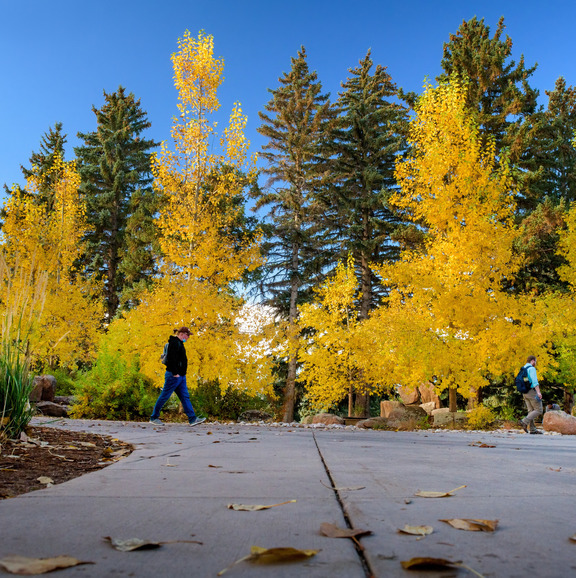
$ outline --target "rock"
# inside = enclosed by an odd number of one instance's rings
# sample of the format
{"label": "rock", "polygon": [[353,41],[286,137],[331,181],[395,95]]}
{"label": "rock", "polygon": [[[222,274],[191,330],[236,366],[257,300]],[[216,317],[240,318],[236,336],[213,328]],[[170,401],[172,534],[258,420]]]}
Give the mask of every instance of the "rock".
{"label": "rock", "polygon": [[49,401],[41,401],[36,404],[36,409],[44,415],[55,417],[68,417],[68,414],[66,408],[53,402]]}
{"label": "rock", "polygon": [[433,384],[427,384],[421,384],[418,388],[419,393],[420,391],[420,396],[422,404],[434,402],[436,408],[441,408],[441,402],[439,397],[435,392]]}
{"label": "rock", "polygon": [[250,422],[257,421],[264,421],[272,419],[273,417],[272,415],[266,412],[259,410],[248,410],[239,415],[239,420],[242,421]]}
{"label": "rock", "polygon": [[430,401],[430,402],[420,404],[419,408],[420,407],[425,410],[428,415],[432,415],[432,411],[436,408],[436,405],[434,401]]}
{"label": "rock", "polygon": [[388,423],[388,419],[384,417],[373,417],[375,418],[370,418],[363,420],[356,423],[356,427],[362,429],[375,429],[387,427]]}
{"label": "rock", "polygon": [[309,415],[302,418],[300,423],[306,425],[312,424],[313,422],[313,416]]}
{"label": "rock", "polygon": [[449,413],[449,408],[439,408],[432,411],[431,414],[432,415],[434,416],[438,414]]}
{"label": "rock", "polygon": [[390,413],[395,409],[404,405],[400,402],[396,401],[380,401],[380,416],[384,418],[389,417]]}
{"label": "rock", "polygon": [[33,384],[34,386],[29,398],[31,402],[47,401],[52,402],[54,401],[56,386],[56,380],[54,376],[48,375],[43,375],[34,377]]}
{"label": "rock", "polygon": [[62,405],[73,405],[75,402],[75,396],[71,395],[67,396],[55,396],[54,399],[54,403],[56,403]]}
{"label": "rock", "polygon": [[389,420],[400,421],[405,421],[411,419],[419,419],[423,417],[427,416],[426,411],[417,405],[411,405],[409,406],[405,406],[399,407],[393,410],[390,414],[388,418]]}
{"label": "rock", "polygon": [[415,404],[419,402],[419,393],[417,388],[404,386],[398,386],[397,390],[402,402],[407,405]]}
{"label": "rock", "polygon": [[[457,425],[464,426],[468,419],[467,413],[461,412],[454,412],[438,410],[433,411],[434,421],[434,426],[453,425]],[[449,409],[447,408],[441,408],[444,409]]]}
{"label": "rock", "polygon": [[543,423],[543,428],[547,431],[557,432],[566,435],[576,435],[576,417],[570,415],[561,410],[559,411],[548,411],[544,414]]}
{"label": "rock", "polygon": [[344,419],[340,417],[333,414],[325,413],[314,415],[312,420],[312,424],[318,424],[331,425],[335,424],[340,425],[345,425]]}

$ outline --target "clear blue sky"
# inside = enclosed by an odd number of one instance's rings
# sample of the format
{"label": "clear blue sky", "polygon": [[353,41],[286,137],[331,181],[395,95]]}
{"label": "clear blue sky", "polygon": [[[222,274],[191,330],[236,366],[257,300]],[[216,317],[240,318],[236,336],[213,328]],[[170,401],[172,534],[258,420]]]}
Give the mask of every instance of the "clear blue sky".
{"label": "clear blue sky", "polygon": [[326,91],[335,96],[341,83],[370,47],[375,63],[386,66],[396,84],[404,89],[419,91],[426,76],[433,80],[440,72],[443,44],[465,19],[482,16],[493,31],[501,15],[505,17],[507,32],[514,42],[513,56],[517,61],[523,53],[528,67],[538,62],[538,69],[530,83],[541,91],[540,102],[546,103],[545,90],[551,90],[557,77],[563,75],[569,85],[576,84],[575,32],[576,2],[553,0],[496,1],[438,0],[362,0],[115,0],[0,0],[0,183],[23,182],[19,164],[27,166],[30,153],[38,150],[41,135],[59,120],[68,136],[67,159],[72,157],[78,131],[87,132],[95,129],[95,117],[90,107],[103,105],[102,91],[114,92],[120,84],[139,98],[153,125],[147,136],[159,141],[170,138],[171,117],[176,113],[176,92],[173,86],[170,58],[186,28],[195,36],[201,29],[215,37],[215,54],[225,60],[225,81],[219,93],[222,106],[220,122],[226,121],[234,101],[240,101],[248,118],[247,134],[256,153],[263,142],[255,130],[259,124],[258,113],[269,99],[267,89],[276,87],[278,77],[290,68],[290,59],[303,44],[306,48],[310,68],[317,71]]}

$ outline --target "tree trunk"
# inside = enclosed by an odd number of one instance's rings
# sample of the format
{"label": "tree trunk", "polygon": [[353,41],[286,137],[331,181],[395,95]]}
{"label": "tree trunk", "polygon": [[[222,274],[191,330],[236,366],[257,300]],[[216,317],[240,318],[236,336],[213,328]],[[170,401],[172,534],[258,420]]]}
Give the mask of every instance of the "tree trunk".
{"label": "tree trunk", "polygon": [[449,388],[449,411],[453,413],[457,412],[457,395],[456,388]]}

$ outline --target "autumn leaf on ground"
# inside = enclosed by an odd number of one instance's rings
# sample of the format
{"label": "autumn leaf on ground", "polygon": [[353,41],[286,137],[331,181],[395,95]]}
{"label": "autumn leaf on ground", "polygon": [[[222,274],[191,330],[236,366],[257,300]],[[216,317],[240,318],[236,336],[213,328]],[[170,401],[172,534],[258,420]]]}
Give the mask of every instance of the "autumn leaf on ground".
{"label": "autumn leaf on ground", "polygon": [[251,562],[257,564],[271,564],[295,562],[305,560],[317,554],[321,550],[301,550],[289,547],[272,548],[268,549],[256,546],[252,546],[250,555],[238,560],[217,574],[217,576],[221,576],[234,565],[244,561]]}
{"label": "autumn leaf on ground", "polygon": [[38,479],[36,480],[42,484],[46,484],[48,486],[46,487],[51,487],[54,483],[53,479],[49,478],[51,477],[43,476],[41,476],[37,478]]}
{"label": "autumn leaf on ground", "polygon": [[360,490],[365,489],[365,486],[361,486],[343,487],[335,487],[326,485],[324,482],[320,481],[322,485],[334,491],[356,491]]}
{"label": "autumn leaf on ground", "polygon": [[413,526],[409,525],[405,525],[403,529],[398,529],[398,533],[414,535],[425,536],[430,534],[434,531],[432,526],[422,525]]}
{"label": "autumn leaf on ground", "polygon": [[493,448],[497,447],[494,445],[490,445],[479,441],[477,442],[473,442],[467,445],[472,446],[484,448]]}
{"label": "autumn leaf on ground", "polygon": [[575,534],[568,539],[574,542],[576,542],[576,534]]}
{"label": "autumn leaf on ground", "polygon": [[493,532],[495,531],[499,521],[497,520],[466,519],[441,519],[440,521],[448,524],[457,529],[471,531]]}
{"label": "autumn leaf on ground", "polygon": [[270,505],[254,505],[232,504],[228,504],[228,509],[232,509],[238,511],[257,511],[264,510],[275,507],[291,503],[294,503],[298,500],[292,500],[284,502]]}
{"label": "autumn leaf on ground", "polygon": [[433,569],[445,568],[458,566],[461,562],[457,561],[457,562],[441,558],[425,557],[416,557],[406,561],[401,561],[401,564],[404,569],[412,569],[416,570]]}
{"label": "autumn leaf on ground", "polygon": [[66,568],[84,564],[93,564],[93,562],[81,561],[75,558],[65,555],[49,558],[32,558],[21,556],[6,556],[0,560],[0,566],[9,573],[21,575],[33,575],[46,573],[54,570]]}
{"label": "autumn leaf on ground", "polygon": [[160,541],[156,541],[144,540],[137,538],[120,539],[107,536],[103,539],[108,542],[117,550],[123,552],[128,552],[136,550],[155,549],[165,544],[180,543],[192,543],[201,545],[204,543],[193,540],[182,540]]}
{"label": "autumn leaf on ground", "polygon": [[334,524],[328,523],[322,523],[320,529],[320,533],[325,536],[332,538],[351,538],[357,546],[362,550],[365,550],[358,540],[359,537],[371,535],[373,531],[360,529],[346,529],[340,528]]}
{"label": "autumn leaf on ground", "polygon": [[221,468],[224,466],[213,465],[209,464],[208,467],[211,468]]}
{"label": "autumn leaf on ground", "polygon": [[463,488],[467,487],[465,484],[447,492],[427,491],[419,491],[415,493],[415,497],[416,496],[427,498],[436,498],[451,497],[454,492]]}

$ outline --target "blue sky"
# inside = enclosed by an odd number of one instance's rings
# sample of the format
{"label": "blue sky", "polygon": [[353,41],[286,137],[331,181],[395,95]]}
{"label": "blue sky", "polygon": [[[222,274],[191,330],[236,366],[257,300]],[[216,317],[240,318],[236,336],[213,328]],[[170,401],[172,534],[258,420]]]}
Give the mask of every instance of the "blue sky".
{"label": "blue sky", "polygon": [[562,74],[570,85],[576,84],[575,37],[576,3],[571,1],[430,1],[266,0],[98,0],[0,0],[0,183],[23,183],[20,167],[39,146],[41,136],[59,120],[68,136],[67,158],[72,158],[77,132],[95,130],[95,116],[90,108],[103,105],[102,91],[114,92],[120,84],[139,98],[153,125],[147,136],[159,141],[169,139],[172,116],[176,113],[176,92],[173,86],[170,58],[186,28],[195,36],[200,29],[215,37],[215,54],[225,60],[225,81],[218,95],[222,105],[219,121],[225,122],[235,101],[240,101],[248,119],[247,135],[256,153],[263,142],[255,130],[259,124],[258,113],[269,99],[268,88],[276,88],[278,77],[290,69],[290,59],[303,44],[306,48],[310,68],[316,70],[326,91],[336,96],[341,83],[370,47],[375,63],[386,66],[396,84],[404,89],[419,91],[426,76],[432,79],[439,74],[443,44],[462,22],[475,16],[483,18],[493,31],[500,16],[505,16],[506,31],[514,42],[513,57],[517,60],[524,54],[527,66],[539,64],[530,84],[540,90],[540,102],[546,103],[544,91],[553,89],[555,80]]}

